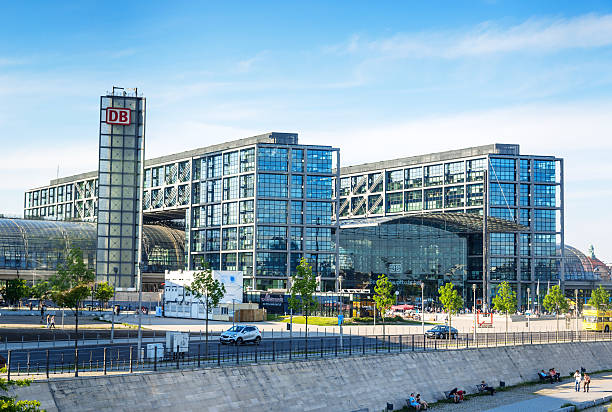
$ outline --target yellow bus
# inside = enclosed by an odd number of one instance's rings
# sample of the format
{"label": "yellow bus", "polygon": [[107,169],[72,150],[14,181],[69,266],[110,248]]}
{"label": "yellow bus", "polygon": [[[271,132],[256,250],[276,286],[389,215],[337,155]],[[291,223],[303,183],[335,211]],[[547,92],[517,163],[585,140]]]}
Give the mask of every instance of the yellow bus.
{"label": "yellow bus", "polygon": [[583,329],[589,331],[597,331],[610,332],[612,329],[612,310],[600,311],[596,310],[594,307],[585,305],[583,311]]}

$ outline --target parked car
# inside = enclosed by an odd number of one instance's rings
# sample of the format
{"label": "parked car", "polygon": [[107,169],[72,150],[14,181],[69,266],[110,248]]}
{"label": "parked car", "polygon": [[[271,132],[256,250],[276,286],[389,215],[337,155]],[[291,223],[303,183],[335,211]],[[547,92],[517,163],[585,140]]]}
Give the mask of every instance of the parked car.
{"label": "parked car", "polygon": [[236,325],[221,334],[220,339],[221,344],[236,344],[240,345],[244,343],[251,342],[255,344],[259,344],[262,338],[261,332],[259,330],[256,326],[248,325]]}
{"label": "parked car", "polygon": [[[449,332],[449,326],[445,325],[438,325],[426,331],[425,335],[429,338],[436,339],[447,339]],[[458,335],[458,330],[452,327],[450,333],[452,339],[456,339]]]}

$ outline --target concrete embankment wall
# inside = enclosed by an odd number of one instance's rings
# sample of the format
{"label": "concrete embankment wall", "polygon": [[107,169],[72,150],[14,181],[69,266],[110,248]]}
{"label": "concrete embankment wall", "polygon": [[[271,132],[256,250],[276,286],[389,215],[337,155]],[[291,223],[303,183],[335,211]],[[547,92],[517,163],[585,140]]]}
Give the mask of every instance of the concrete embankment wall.
{"label": "concrete embankment wall", "polygon": [[536,370],[556,367],[563,375],[582,366],[591,371],[612,369],[612,342],[590,342],[419,353],[406,352],[400,354],[250,365],[223,368],[72,379],[63,379],[33,383],[30,387],[17,389],[16,393],[23,399],[38,399],[49,412],[60,411],[227,411],[248,410],[271,411],[352,411],[366,408],[372,411],[381,411],[389,401],[397,408],[401,408],[410,392],[420,393],[427,401],[443,398],[443,391],[458,387],[473,392],[474,386],[483,379],[496,387],[501,379],[510,385],[537,379]]}

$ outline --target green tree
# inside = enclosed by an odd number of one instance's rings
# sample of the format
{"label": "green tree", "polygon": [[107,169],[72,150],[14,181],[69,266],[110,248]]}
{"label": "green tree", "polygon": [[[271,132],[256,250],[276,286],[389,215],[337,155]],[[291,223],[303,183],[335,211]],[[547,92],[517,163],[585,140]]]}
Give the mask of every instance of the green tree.
{"label": "green tree", "polygon": [[296,269],[296,273],[292,276],[291,293],[289,300],[289,307],[297,312],[301,312],[305,317],[305,338],[306,352],[308,349],[308,319],[309,313],[317,307],[317,302],[313,295],[315,293],[317,286],[317,282],[315,277],[312,272],[312,267],[305,258],[302,258]]}
{"label": "green tree", "polygon": [[591,296],[588,302],[588,304],[594,307],[599,311],[605,310],[609,307],[610,295],[601,285],[596,289],[592,290]]}
{"label": "green tree", "polygon": [[513,291],[508,282],[504,281],[497,288],[497,292],[492,301],[495,309],[496,310],[505,314],[506,321],[505,334],[505,340],[507,344],[508,324],[508,316],[510,312],[515,313],[517,305],[516,292]]}
{"label": "green tree", "polygon": [[30,289],[27,284],[26,280],[22,279],[14,279],[10,280],[7,280],[5,285],[0,289],[0,293],[7,302],[14,305],[19,303],[20,299],[30,296]]}
{"label": "green tree", "polygon": [[51,295],[51,284],[47,281],[42,281],[37,283],[30,288],[30,295],[34,298],[38,298],[36,299],[43,300],[48,299]]}
{"label": "green tree", "polygon": [[386,275],[382,274],[378,277],[374,290],[375,293],[373,297],[377,307],[381,313],[383,325],[383,336],[385,336],[385,315],[386,311],[390,309],[395,302],[395,296],[393,293],[393,285],[388,279]]}
{"label": "green tree", "polygon": [[[0,411],[5,412],[37,412],[41,411],[40,406],[40,402],[35,400],[23,400],[19,401],[14,397],[0,394]],[[0,391],[7,392],[11,386],[16,386],[21,387],[30,385],[31,381],[27,379],[19,380],[13,380],[9,381],[4,378],[0,378]],[[0,368],[0,373],[6,373],[6,368]]]}
{"label": "green tree", "polygon": [[439,298],[444,308],[447,313],[449,322],[449,329],[447,337],[450,341],[451,334],[452,321],[451,323],[452,314],[457,313],[463,306],[463,300],[461,296],[460,296],[452,283],[448,282],[439,288]]}
{"label": "green tree", "polygon": [[207,262],[201,261],[200,265],[203,269],[201,271],[194,273],[192,283],[186,287],[196,298],[204,301],[206,313],[206,341],[205,356],[208,357],[208,335],[209,313],[209,308],[217,307],[226,292],[224,285],[218,280],[213,278],[212,271]]}
{"label": "green tree", "polygon": [[558,340],[559,326],[559,313],[566,313],[569,309],[569,304],[562,292],[559,285],[553,285],[550,289],[544,298],[543,303],[545,309],[549,312],[555,312],[556,320],[557,338]]}
{"label": "green tree", "polygon": [[100,302],[101,308],[105,304],[114,296],[115,290],[113,286],[106,282],[102,282],[98,284],[94,293],[94,298]]}
{"label": "green tree", "polygon": [[65,262],[58,267],[57,274],[51,277],[50,282],[52,287],[51,292],[52,299],[58,306],[72,309],[75,316],[75,376],[78,376],[78,316],[83,303],[90,293],[90,287],[95,278],[94,270],[89,269],[83,260],[83,256],[81,250],[77,248],[73,248],[69,252]]}

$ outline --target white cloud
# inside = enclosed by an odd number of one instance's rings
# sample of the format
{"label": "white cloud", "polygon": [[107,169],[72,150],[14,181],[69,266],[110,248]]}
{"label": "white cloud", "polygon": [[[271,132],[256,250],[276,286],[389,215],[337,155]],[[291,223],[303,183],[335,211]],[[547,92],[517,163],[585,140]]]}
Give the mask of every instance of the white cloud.
{"label": "white cloud", "polygon": [[436,57],[453,59],[457,58],[519,51],[536,52],[552,52],[564,49],[592,48],[612,45],[612,15],[589,14],[571,18],[543,19],[530,19],[514,26],[504,27],[494,22],[486,22],[466,31],[452,31],[424,32],[413,34],[400,33],[387,38],[366,40],[354,35],[344,44],[327,48],[327,51],[343,53],[364,53],[395,58],[417,58]]}

